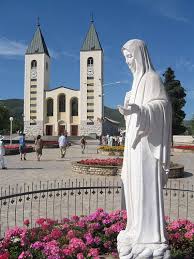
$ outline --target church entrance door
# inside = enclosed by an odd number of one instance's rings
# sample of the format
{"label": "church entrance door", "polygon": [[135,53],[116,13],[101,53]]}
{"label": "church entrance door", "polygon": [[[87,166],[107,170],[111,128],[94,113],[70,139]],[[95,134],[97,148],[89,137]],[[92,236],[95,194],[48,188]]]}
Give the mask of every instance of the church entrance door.
{"label": "church entrance door", "polygon": [[58,130],[58,135],[65,134],[66,133],[65,126],[66,125],[59,125]]}
{"label": "church entrance door", "polygon": [[46,125],[46,135],[51,136],[52,136],[53,130],[53,126],[51,125]]}
{"label": "church entrance door", "polygon": [[78,134],[78,125],[71,125],[71,135],[73,136],[77,136]]}

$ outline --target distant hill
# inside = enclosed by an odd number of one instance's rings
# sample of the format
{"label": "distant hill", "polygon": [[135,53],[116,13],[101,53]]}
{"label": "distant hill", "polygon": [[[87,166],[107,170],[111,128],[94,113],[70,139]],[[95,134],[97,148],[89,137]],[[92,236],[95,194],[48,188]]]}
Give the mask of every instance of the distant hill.
{"label": "distant hill", "polygon": [[23,99],[9,99],[5,100],[0,100],[0,105],[4,106],[10,111],[10,115],[18,119],[22,119],[23,111]]}
{"label": "distant hill", "polygon": [[[10,111],[10,115],[20,120],[22,120],[23,110],[23,106],[24,102],[23,99],[9,99],[5,100],[0,100],[0,105],[6,106]],[[120,114],[118,110],[108,107],[105,106],[104,109],[104,116],[116,121],[120,122],[120,126],[123,127],[125,124],[124,117]]]}
{"label": "distant hill", "polygon": [[104,108],[104,116],[116,121],[120,122],[120,125],[118,126],[123,127],[125,126],[125,123],[124,116],[120,114],[121,113],[117,110],[106,106]]}

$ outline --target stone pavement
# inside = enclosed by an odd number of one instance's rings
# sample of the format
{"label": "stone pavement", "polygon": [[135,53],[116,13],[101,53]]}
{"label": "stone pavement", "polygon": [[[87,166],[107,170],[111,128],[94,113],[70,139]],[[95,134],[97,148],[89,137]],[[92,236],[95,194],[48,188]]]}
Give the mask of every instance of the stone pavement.
{"label": "stone pavement", "polygon": [[[85,175],[72,172],[71,167],[71,162],[82,159],[93,158],[106,158],[108,157],[96,153],[97,142],[90,140],[88,143],[85,154],[81,154],[81,149],[79,145],[74,145],[69,148],[64,159],[60,159],[60,153],[59,149],[43,149],[42,161],[36,161],[35,153],[28,153],[26,161],[21,161],[19,155],[7,156],[8,170],[0,170],[1,177],[0,188],[6,189],[10,188],[12,194],[12,187],[19,186],[29,185],[33,182],[36,187],[40,182],[47,184],[47,181],[53,182],[54,180],[68,182],[69,178],[71,183],[77,180],[82,182],[83,180],[87,181],[87,186],[89,186],[91,180],[96,186],[98,180],[104,182],[105,176]],[[108,190],[101,195],[99,190],[95,189],[95,194],[92,193],[94,189],[90,189],[87,194],[84,190],[80,196],[78,190],[72,193],[70,189],[64,197],[64,192],[48,192],[46,197],[43,198],[43,193],[37,196],[33,195],[29,201],[26,201],[28,195],[19,203],[20,197],[14,199],[13,205],[11,199],[7,199],[5,206],[1,201],[1,209],[0,216],[1,220],[0,231],[0,237],[6,228],[15,224],[22,225],[23,218],[30,218],[32,223],[37,218],[41,216],[45,216],[45,209],[48,217],[59,219],[66,215],[66,216],[75,214],[75,208],[83,210],[85,215],[93,211],[98,207],[102,207],[109,211],[116,208],[119,209],[121,204],[120,197],[120,192],[117,194],[111,190],[109,195]],[[165,214],[170,215],[174,218],[178,217],[183,218],[187,217],[194,220],[194,199],[190,193],[186,192],[168,191],[166,196],[164,190],[165,210]],[[184,164],[186,173],[185,178],[169,180],[168,186],[171,185],[171,188],[177,187],[191,189],[194,182],[194,153],[173,153],[171,157],[172,161]],[[113,182],[120,184],[120,175],[106,177],[108,184]]]}
{"label": "stone pavement", "polygon": [[[97,178],[104,179],[104,176],[86,175],[79,174],[72,172],[71,167],[71,162],[73,161],[90,158],[108,158],[97,153],[96,149],[97,145],[97,142],[93,140],[89,140],[87,145],[85,154],[81,154],[81,149],[79,145],[74,145],[67,149],[66,157],[63,159],[60,158],[60,153],[59,149],[43,149],[43,154],[42,159],[40,162],[36,160],[35,152],[26,155],[27,161],[21,161],[19,155],[9,156],[6,157],[8,168],[8,170],[0,170],[1,177],[0,183],[0,187],[8,188],[8,186],[23,185],[24,183],[31,184],[32,182],[35,183],[57,180],[63,180],[67,181],[69,179],[73,180],[78,179],[87,179],[87,180],[91,179],[95,181]],[[172,153],[171,159],[173,162],[177,162],[185,166],[185,177],[175,180],[176,179],[170,180],[174,183],[188,184],[191,186],[194,182],[194,153]],[[120,181],[120,176],[116,176],[112,177],[108,177],[110,181],[114,179]]]}
{"label": "stone pavement", "polygon": [[[43,149],[43,155],[41,161],[37,161],[35,153],[29,153],[26,155],[27,161],[21,161],[19,155],[10,156],[6,156],[8,170],[0,170],[1,178],[0,182],[0,186],[5,188],[9,186],[22,185],[25,183],[29,184],[32,183],[36,183],[57,180],[62,180],[66,181],[69,179],[73,180],[78,179],[85,179],[89,180],[90,178],[94,180],[98,178],[102,179],[106,178],[102,176],[89,175],[85,175],[79,174],[72,172],[71,167],[71,162],[73,161],[90,158],[107,158],[97,153],[97,141],[90,140],[86,148],[85,154],[81,154],[81,149],[79,145],[74,145],[68,148],[66,153],[66,157],[63,159],[60,158],[60,149]],[[109,177],[110,180],[115,179],[120,179],[120,176],[116,176],[112,177]]]}

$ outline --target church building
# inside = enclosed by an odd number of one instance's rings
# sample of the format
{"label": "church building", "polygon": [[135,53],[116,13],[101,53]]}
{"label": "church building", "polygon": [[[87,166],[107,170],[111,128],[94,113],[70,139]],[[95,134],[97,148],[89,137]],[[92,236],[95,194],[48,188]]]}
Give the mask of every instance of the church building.
{"label": "church building", "polygon": [[50,67],[50,55],[39,25],[39,23],[32,40],[27,49],[25,56],[25,69],[24,92],[24,131],[28,136],[45,135],[57,136],[65,131],[69,135],[88,135],[92,133],[99,135],[103,133],[104,114],[103,113],[104,108],[103,99],[103,51],[93,21],[91,21],[90,26],[80,50],[80,90],[73,89],[67,86],[59,86],[53,89],[49,89]]}

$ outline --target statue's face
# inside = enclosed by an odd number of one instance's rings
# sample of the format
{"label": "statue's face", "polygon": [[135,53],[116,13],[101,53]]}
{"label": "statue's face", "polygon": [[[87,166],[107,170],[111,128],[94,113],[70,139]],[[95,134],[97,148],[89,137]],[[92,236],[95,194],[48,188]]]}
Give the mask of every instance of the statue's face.
{"label": "statue's face", "polygon": [[127,63],[129,67],[133,74],[136,70],[136,66],[135,59],[132,53],[131,54],[128,50],[124,49],[123,52],[126,62]]}

